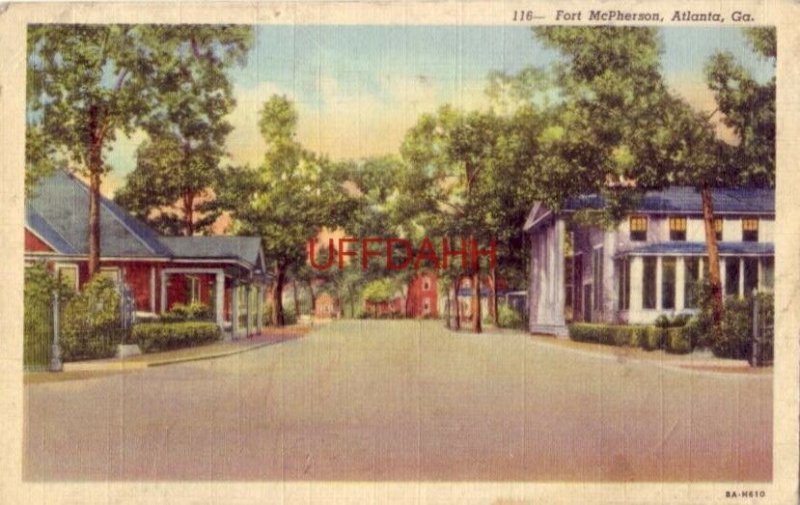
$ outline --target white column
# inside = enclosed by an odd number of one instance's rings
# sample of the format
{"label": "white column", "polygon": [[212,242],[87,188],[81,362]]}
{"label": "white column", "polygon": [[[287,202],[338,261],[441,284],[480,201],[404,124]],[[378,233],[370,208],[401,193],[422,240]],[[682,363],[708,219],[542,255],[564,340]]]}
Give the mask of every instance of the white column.
{"label": "white column", "polygon": [[564,260],[565,222],[561,219],[557,219],[555,228],[554,247],[553,246],[554,256],[553,260],[554,268],[553,272],[554,300],[553,322],[556,326],[556,331],[557,335],[566,337],[568,335],[566,330],[564,312],[565,296],[564,269],[565,267]]}
{"label": "white column", "polygon": [[251,333],[251,313],[252,315],[251,306],[251,285],[247,284],[245,287],[245,301],[246,321],[245,328],[246,328],[245,337],[249,336]]}
{"label": "white column", "polygon": [[721,258],[719,261],[720,267],[720,274],[721,290],[723,298],[724,299],[726,291],[726,277],[725,260]]}
{"label": "white column", "polygon": [[215,279],[215,317],[217,325],[222,329],[224,322],[224,303],[225,281],[224,271],[220,271],[216,272]]}
{"label": "white column", "polygon": [[632,321],[632,314],[638,314],[643,308],[643,260],[641,256],[634,256],[630,258],[631,263],[630,270],[630,280],[629,321]]}
{"label": "white column", "polygon": [[257,289],[257,299],[256,303],[257,309],[257,318],[256,322],[257,326],[257,333],[261,334],[262,329],[263,325],[263,303],[264,289],[263,285],[259,285]]}
{"label": "white column", "polygon": [[663,302],[662,297],[662,289],[663,275],[662,268],[663,264],[661,256],[658,256],[656,266],[656,306],[657,310],[662,310],[662,306]]}
{"label": "white column", "polygon": [[685,300],[684,296],[685,292],[685,262],[684,257],[678,257],[676,263],[676,282],[675,307],[676,311],[682,311],[685,307]]}
{"label": "white column", "polygon": [[160,304],[161,308],[160,313],[163,314],[167,311],[167,284],[168,274],[162,270],[161,273],[161,280],[160,293],[161,295],[160,300]]}
{"label": "white column", "polygon": [[739,298],[744,297],[744,263],[743,258],[739,258],[739,283],[738,290]]}
{"label": "white column", "polygon": [[155,313],[156,311],[156,270],[154,266],[151,266],[150,269],[149,294],[149,304],[150,312]]}
{"label": "white column", "polygon": [[232,326],[231,324],[232,332],[232,337],[236,340],[238,331],[239,321],[239,288],[237,279],[232,280],[231,300],[232,304],[231,311]]}

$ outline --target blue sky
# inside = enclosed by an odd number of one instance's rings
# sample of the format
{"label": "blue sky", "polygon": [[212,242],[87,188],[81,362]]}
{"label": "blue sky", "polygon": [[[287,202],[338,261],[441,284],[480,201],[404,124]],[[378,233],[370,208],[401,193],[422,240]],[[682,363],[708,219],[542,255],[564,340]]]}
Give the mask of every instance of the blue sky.
{"label": "blue sky", "polygon": [[[258,109],[274,93],[286,95],[295,101],[299,114],[298,138],[309,148],[336,158],[355,158],[397,151],[403,135],[421,113],[433,111],[445,102],[468,109],[485,107],[487,103],[484,93],[487,75],[493,71],[514,73],[528,66],[545,67],[558,60],[557,54],[540,46],[533,38],[529,28],[512,26],[324,26],[283,25],[257,27],[255,48],[250,53],[246,67],[236,69],[231,73],[238,104],[230,119],[235,128],[229,139],[228,148],[233,162],[257,164],[263,155],[264,146],[257,129]],[[714,110],[713,98],[703,82],[703,65],[716,50],[730,51],[761,80],[773,75],[772,65],[753,54],[740,29],[733,27],[667,27],[661,29],[664,45],[663,72],[672,88],[700,110]],[[138,136],[118,143],[111,161],[120,177],[134,166],[133,151],[142,138]]]}

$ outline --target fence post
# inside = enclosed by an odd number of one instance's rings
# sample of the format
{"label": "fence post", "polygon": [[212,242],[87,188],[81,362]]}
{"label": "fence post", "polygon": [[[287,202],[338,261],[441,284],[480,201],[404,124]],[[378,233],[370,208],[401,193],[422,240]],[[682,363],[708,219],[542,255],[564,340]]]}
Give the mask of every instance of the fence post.
{"label": "fence post", "polygon": [[753,290],[752,294],[753,302],[752,325],[752,346],[750,364],[751,366],[756,367],[760,365],[760,351],[759,318],[759,301],[757,295],[757,291]]}
{"label": "fence post", "polygon": [[49,370],[52,372],[59,372],[63,370],[63,365],[61,359],[59,340],[60,328],[60,322],[59,295],[58,290],[53,290],[53,303],[52,307],[53,313],[53,340],[51,354],[51,358]]}

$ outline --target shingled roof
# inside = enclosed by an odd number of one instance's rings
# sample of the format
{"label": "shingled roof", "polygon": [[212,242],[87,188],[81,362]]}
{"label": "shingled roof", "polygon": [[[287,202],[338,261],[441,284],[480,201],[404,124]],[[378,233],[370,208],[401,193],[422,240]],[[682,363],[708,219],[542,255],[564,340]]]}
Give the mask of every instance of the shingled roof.
{"label": "shingled roof", "polygon": [[[88,219],[89,197],[89,189],[85,184],[66,172],[58,170],[52,176],[42,179],[35,188],[33,197],[26,200],[26,225],[35,232],[59,253],[70,255],[88,255],[89,224]],[[158,234],[143,223],[134,218],[123,209],[103,196],[100,200],[101,242],[101,250],[104,257],[137,257],[146,258],[171,256],[172,252],[160,242]]]}
{"label": "shingled roof", "polygon": [[[750,214],[775,215],[775,198],[774,189],[760,188],[713,188],[712,197],[715,215],[732,214]],[[635,210],[650,213],[669,213],[702,214],[702,201],[700,192],[692,187],[676,186],[657,191],[649,191],[645,192]],[[605,203],[604,199],[601,195],[592,194],[569,199],[563,210],[572,211],[586,209],[598,209],[603,207]]]}
{"label": "shingled roof", "polygon": [[[260,237],[219,236],[167,237],[159,234],[109,199],[101,197],[100,202],[101,224],[101,249],[103,258],[142,258],[230,260],[264,268]],[[37,185],[32,196],[25,202],[26,226],[53,248],[56,253],[72,256],[84,256],[88,254],[88,221],[89,189],[82,181],[59,169],[52,176],[42,179]]]}

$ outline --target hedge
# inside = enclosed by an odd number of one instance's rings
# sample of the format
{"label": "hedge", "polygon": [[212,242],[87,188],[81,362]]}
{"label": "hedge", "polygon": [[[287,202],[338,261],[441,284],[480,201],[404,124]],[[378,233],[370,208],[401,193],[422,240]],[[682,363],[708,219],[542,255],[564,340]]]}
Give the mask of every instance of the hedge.
{"label": "hedge", "polygon": [[214,322],[174,322],[172,323],[151,323],[135,325],[132,331],[132,340],[137,343],[144,353],[194,346],[219,340],[221,335],[219,327]]}
{"label": "hedge", "polygon": [[117,344],[125,342],[129,333],[120,325],[120,297],[114,284],[110,279],[95,275],[84,287],[82,291],[67,302],[64,308],[59,344],[60,343],[63,361],[108,358],[115,354]]}
{"label": "hedge", "polygon": [[608,345],[635,347],[640,347],[646,350],[652,350],[663,349],[671,353],[681,354],[691,352],[693,345],[687,326],[660,328],[655,326],[576,323],[569,326],[569,335],[571,339],[580,342],[590,342]]}

